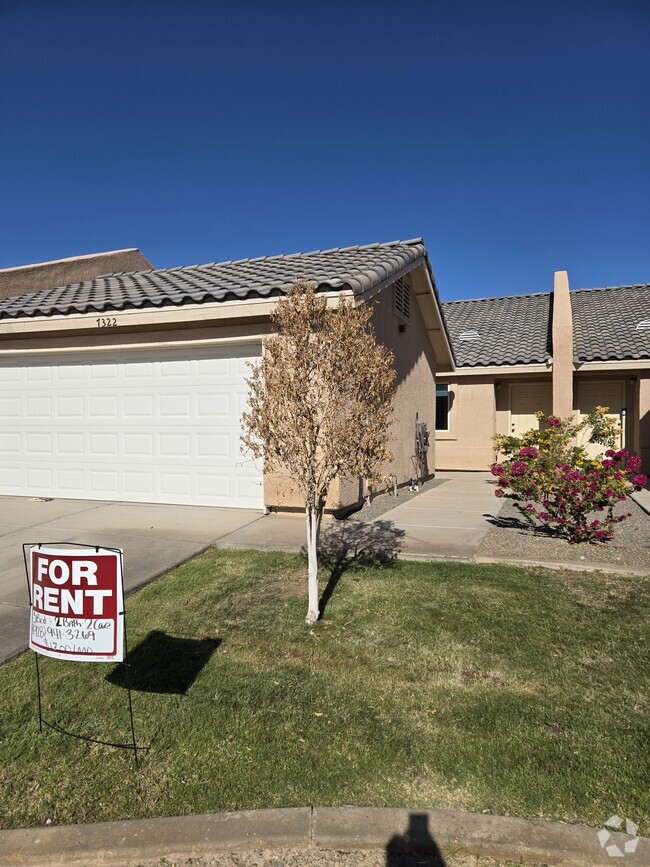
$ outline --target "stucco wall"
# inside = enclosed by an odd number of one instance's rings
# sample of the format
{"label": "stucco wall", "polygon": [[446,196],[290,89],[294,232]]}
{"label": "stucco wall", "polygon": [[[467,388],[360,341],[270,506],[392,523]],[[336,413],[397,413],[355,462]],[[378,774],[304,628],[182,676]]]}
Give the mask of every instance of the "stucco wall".
{"label": "stucco wall", "polygon": [[391,428],[390,446],[394,456],[393,462],[382,469],[385,474],[396,474],[399,485],[417,476],[417,465],[415,459],[415,421],[417,412],[419,421],[427,424],[430,434],[430,445],[428,455],[428,475],[433,475],[435,466],[435,381],[436,359],[418,306],[414,296],[411,307],[411,317],[404,331],[400,332],[399,327],[402,321],[394,312],[392,287],[381,293],[373,305],[373,324],[378,340],[393,352],[395,360],[396,380],[396,391],[394,405],[395,421]]}
{"label": "stucco wall", "polygon": [[646,474],[650,474],[650,372],[644,374],[638,377],[638,404],[639,408],[638,427],[638,452],[643,462],[642,469]]}
{"label": "stucco wall", "polygon": [[[402,321],[393,310],[393,287],[388,287],[371,301],[373,312],[372,323],[378,340],[393,352],[395,360],[396,386],[394,405],[395,420],[390,433],[390,447],[395,459],[381,469],[384,475],[396,474],[398,486],[417,476],[415,461],[415,414],[419,413],[419,421],[427,423],[430,431],[430,449],[428,455],[428,475],[433,475],[435,463],[435,356],[414,295],[412,301],[410,321],[403,332],[398,329]],[[270,508],[299,508],[303,505],[299,495],[286,476],[268,474],[265,478],[265,501]],[[326,508],[335,510],[347,508],[361,502],[364,492],[363,479],[337,480],[331,487]]]}
{"label": "stucco wall", "polygon": [[42,290],[64,286],[112,273],[150,270],[153,266],[137,248],[128,249],[76,257],[0,270],[0,299],[9,298]]}
{"label": "stucco wall", "polygon": [[436,431],[436,468],[443,470],[486,470],[493,459],[494,453],[492,437],[496,431],[496,410],[494,380],[494,376],[477,376],[454,380],[440,377],[440,382],[446,382],[450,385],[451,403],[449,418],[449,431]]}

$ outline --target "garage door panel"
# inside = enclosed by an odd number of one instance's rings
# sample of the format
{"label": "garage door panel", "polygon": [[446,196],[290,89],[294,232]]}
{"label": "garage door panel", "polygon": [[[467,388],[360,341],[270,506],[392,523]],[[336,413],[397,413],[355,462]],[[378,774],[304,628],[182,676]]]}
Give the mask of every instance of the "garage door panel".
{"label": "garage door panel", "polygon": [[259,347],[249,345],[227,349],[133,353],[117,358],[100,354],[38,360],[38,364],[0,362],[0,398],[3,425],[0,431],[0,493],[46,496],[66,496],[148,502],[170,502],[262,508],[263,498],[260,469],[245,459],[240,450],[240,418],[246,394],[244,359],[258,358]]}

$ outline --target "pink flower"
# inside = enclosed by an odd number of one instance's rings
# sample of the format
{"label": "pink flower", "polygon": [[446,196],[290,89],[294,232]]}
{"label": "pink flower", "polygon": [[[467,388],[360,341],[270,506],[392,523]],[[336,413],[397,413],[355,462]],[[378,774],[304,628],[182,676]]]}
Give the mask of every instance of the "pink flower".
{"label": "pink flower", "polygon": [[640,457],[636,456],[631,456],[627,462],[627,470],[631,472],[636,472],[640,467],[642,462]]}
{"label": "pink flower", "polygon": [[547,418],[546,423],[551,427],[557,427],[561,425],[561,420],[555,416],[551,416]]}
{"label": "pink flower", "polygon": [[543,512],[539,512],[539,518],[544,521],[548,521],[550,517],[548,513],[541,511]]}
{"label": "pink flower", "polygon": [[504,470],[502,466],[498,464],[494,464],[491,468],[491,474],[495,476],[499,476],[503,474]]}
{"label": "pink flower", "polygon": [[494,491],[495,497],[500,498],[504,497],[504,491],[500,488],[498,488]]}
{"label": "pink flower", "polygon": [[502,487],[508,487],[509,485],[509,481],[507,477],[502,477],[499,481],[499,485]]}
{"label": "pink flower", "polygon": [[527,464],[521,461],[513,461],[510,468],[512,474],[516,476],[524,475],[527,469]]}
{"label": "pink flower", "polygon": [[632,484],[639,490],[646,485],[648,480],[646,474],[637,474],[632,480]]}
{"label": "pink flower", "polygon": [[532,446],[526,446],[519,450],[518,455],[521,457],[527,457],[536,458],[539,456],[539,452],[536,447],[531,445]]}
{"label": "pink flower", "polygon": [[614,449],[610,448],[604,452],[605,457],[610,458],[614,457],[616,453]]}
{"label": "pink flower", "polygon": [[604,541],[607,537],[607,532],[602,530],[600,530],[595,532],[594,537],[599,541]]}
{"label": "pink flower", "polygon": [[602,466],[606,468],[610,468],[614,466],[615,465],[615,461],[611,459],[605,459],[603,460],[602,461]]}
{"label": "pink flower", "polygon": [[630,455],[629,454],[628,450],[623,448],[616,453],[616,459],[621,460],[628,457]]}

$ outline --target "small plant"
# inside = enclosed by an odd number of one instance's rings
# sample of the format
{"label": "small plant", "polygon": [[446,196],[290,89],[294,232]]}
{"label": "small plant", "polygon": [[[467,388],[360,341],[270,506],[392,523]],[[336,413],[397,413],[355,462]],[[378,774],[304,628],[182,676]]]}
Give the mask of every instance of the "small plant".
{"label": "small plant", "polygon": [[[530,430],[518,438],[499,435],[493,438],[496,446],[505,458],[491,466],[491,473],[498,478],[497,497],[510,497],[529,516],[534,516],[572,542],[594,541],[605,542],[613,537],[615,525],[631,514],[613,515],[614,507],[632,492],[645,486],[648,477],[638,472],[642,461],[624,449],[617,450],[612,447],[617,433],[615,422],[606,416],[607,408],[598,406],[580,422],[536,413],[542,423],[539,430]],[[602,456],[591,458],[585,450],[585,443],[594,443],[608,447]],[[594,513],[603,513],[602,517],[595,517]]]}

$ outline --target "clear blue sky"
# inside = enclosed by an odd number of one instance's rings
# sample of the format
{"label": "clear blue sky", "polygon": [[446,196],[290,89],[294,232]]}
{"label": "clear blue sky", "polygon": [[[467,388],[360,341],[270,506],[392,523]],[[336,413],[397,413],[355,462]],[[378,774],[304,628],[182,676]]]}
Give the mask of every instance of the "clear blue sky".
{"label": "clear blue sky", "polygon": [[455,0],[422,2],[371,0],[242,0],[238,2],[83,0],[0,0],[0,268],[129,246],[138,246],[157,268],[424,236],[443,299],[549,290],[554,270],[568,269],[572,288],[650,281],[650,1],[641,0]]}

